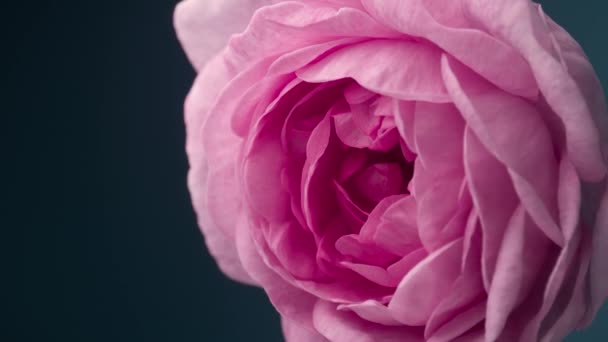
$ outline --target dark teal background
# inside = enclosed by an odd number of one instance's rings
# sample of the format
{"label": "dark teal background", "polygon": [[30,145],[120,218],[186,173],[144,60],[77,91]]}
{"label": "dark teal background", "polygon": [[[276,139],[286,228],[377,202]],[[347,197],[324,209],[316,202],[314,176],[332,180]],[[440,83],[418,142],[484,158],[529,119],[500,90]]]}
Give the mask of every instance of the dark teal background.
{"label": "dark teal background", "polygon": [[[187,168],[184,150],[182,103],[195,75],[176,40],[172,25],[173,0],[83,1],[27,2],[2,4],[3,22],[3,80],[8,84],[3,91],[3,118],[17,121],[18,132],[7,124],[2,138],[9,137],[3,169],[11,174],[4,179],[4,191],[10,201],[3,226],[3,270],[0,281],[9,288],[2,291],[0,306],[8,314],[0,325],[0,341],[59,341],[63,342],[158,341],[176,342],[187,341],[281,341],[280,321],[261,290],[239,285],[222,276],[207,253],[197,227],[185,183]],[[545,11],[570,31],[588,53],[604,85],[608,85],[608,47],[606,43],[608,10],[601,0],[543,0]],[[608,341],[608,310],[604,309],[590,330],[573,335],[568,342]]]}

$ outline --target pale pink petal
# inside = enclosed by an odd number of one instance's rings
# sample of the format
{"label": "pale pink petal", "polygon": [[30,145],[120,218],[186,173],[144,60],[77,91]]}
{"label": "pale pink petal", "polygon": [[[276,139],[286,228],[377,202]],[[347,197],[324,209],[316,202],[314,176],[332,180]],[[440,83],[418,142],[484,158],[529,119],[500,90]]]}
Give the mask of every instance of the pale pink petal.
{"label": "pale pink petal", "polygon": [[354,312],[363,319],[371,322],[380,324],[388,326],[399,326],[402,324],[396,321],[392,316],[390,312],[387,307],[383,304],[377,301],[373,300],[368,300],[361,303],[357,303],[345,305],[339,305],[337,310],[349,310]]}
{"label": "pale pink petal", "polygon": [[282,277],[269,267],[268,262],[262,255],[258,246],[256,246],[255,239],[249,223],[249,218],[244,215],[239,215],[239,221],[237,226],[236,243],[239,257],[243,264],[243,266],[251,276],[266,292],[271,302],[284,318],[298,322],[303,325],[312,329],[312,314],[314,306],[318,299],[314,296],[290,284]]}
{"label": "pale pink petal", "polygon": [[286,318],[282,318],[281,321],[282,329],[285,340],[285,342],[331,342],[328,340],[313,329],[309,327],[305,327],[300,324]]}
{"label": "pale pink petal", "polygon": [[309,45],[293,51],[284,54],[280,56],[273,62],[268,71],[268,75],[275,75],[293,72],[307,65],[325,53],[330,52],[345,45],[349,45],[361,42],[363,38],[341,38],[343,39],[332,40],[332,41]]}
{"label": "pale pink petal", "polygon": [[563,64],[566,66],[568,72],[576,82],[587,102],[591,114],[599,131],[601,144],[605,158],[608,156],[608,114],[605,95],[602,86],[594,69],[580,45],[560,26],[544,14],[539,5],[539,14],[546,22],[551,35],[554,39]]}
{"label": "pale pink petal", "polygon": [[370,37],[395,37],[399,34],[380,24],[363,11],[352,7],[342,8],[338,5],[325,2],[309,2],[283,1],[275,5],[266,7],[257,11],[252,18],[246,30],[241,34],[233,36],[225,53],[230,62],[235,68],[244,69],[250,65],[271,56],[278,56],[304,47],[336,40],[343,38]]}
{"label": "pale pink petal", "polygon": [[[468,21],[460,6],[445,6],[445,2],[417,0],[362,0],[364,7],[378,20],[399,31],[412,36],[422,37],[427,39],[493,83],[502,88],[517,95],[533,98],[539,93],[528,65],[519,53],[506,44],[486,33],[476,29],[471,25],[463,28],[446,26],[455,24],[462,27]],[[438,22],[438,18],[445,23]],[[500,67],[506,65],[510,67]]]}
{"label": "pale pink petal", "polygon": [[174,22],[177,35],[191,62],[199,71],[211,57],[225,47],[229,38],[233,34],[241,32],[246,28],[254,12],[259,8],[276,2],[279,0],[186,0],[179,3],[176,7],[174,15]]}
{"label": "pale pink petal", "polygon": [[[562,120],[565,130],[568,154],[583,179],[589,181],[599,181],[605,176],[607,168],[601,149],[601,144],[598,130],[594,122],[590,106],[585,97],[582,89],[551,49],[551,43],[550,31],[545,27],[541,16],[531,1],[524,0],[497,1],[493,0],[473,0],[467,2],[469,13],[493,34],[501,38],[517,49],[526,59],[532,68],[535,78],[542,93],[551,107]],[[593,88],[598,87],[598,83],[594,82]],[[527,31],[531,34],[520,34]]]}
{"label": "pale pink petal", "polygon": [[412,326],[421,326],[425,324],[435,308],[449,292],[460,271],[460,260],[462,252],[462,239],[458,239],[431,254],[410,271],[402,280],[388,306],[395,319],[404,324]]}
{"label": "pale pink petal", "polygon": [[354,313],[336,309],[338,305],[323,301],[319,301],[315,306],[313,315],[314,325],[317,330],[330,341],[335,342],[375,342],[379,341],[388,342],[424,342],[421,332],[408,327],[385,326],[364,320]]}
{"label": "pale pink petal", "polygon": [[[217,262],[220,269],[230,277],[236,280],[251,284],[255,283],[243,268],[238,257],[234,240],[236,225],[233,214],[229,217],[224,217],[210,212],[210,205],[218,208],[222,208],[221,202],[231,210],[238,210],[240,201],[228,193],[224,195],[220,193],[215,198],[209,198],[208,191],[210,186],[225,185],[229,188],[235,188],[236,184],[233,173],[236,166],[236,161],[227,156],[213,168],[216,175],[221,174],[223,169],[225,178],[210,178],[210,172],[209,157],[205,152],[203,144],[202,126],[208,118],[210,109],[219,90],[214,86],[228,83],[230,75],[219,58],[215,58],[198,76],[189,94],[185,104],[185,117],[187,132],[186,149],[190,166],[188,177],[188,184],[194,209],[197,215],[198,224],[203,234],[209,251]],[[238,145],[238,139],[234,139],[225,149],[231,155]]]}
{"label": "pale pink petal", "polygon": [[[556,221],[556,213],[555,192],[557,180],[557,165],[549,132],[540,114],[529,102],[501,91],[487,84],[456,61],[444,56],[442,60],[442,68],[447,88],[468,125],[487,149],[508,168],[514,182],[516,192],[528,212],[543,232],[558,245],[563,246],[563,235]],[[541,168],[544,172],[538,172]]]}
{"label": "pale pink petal", "polygon": [[386,287],[395,287],[399,284],[400,279],[394,277],[388,273],[386,269],[378,266],[359,263],[347,262],[341,262],[341,266],[342,265],[352,270],[367,279],[379,285]]}
{"label": "pale pink petal", "polygon": [[440,50],[434,47],[403,40],[376,39],[342,48],[324,57],[317,62],[309,65],[297,72],[298,77],[308,82],[325,82],[345,78],[352,78],[365,88],[380,94],[403,100],[422,100],[432,102],[446,102],[450,101],[441,79],[440,60]]}

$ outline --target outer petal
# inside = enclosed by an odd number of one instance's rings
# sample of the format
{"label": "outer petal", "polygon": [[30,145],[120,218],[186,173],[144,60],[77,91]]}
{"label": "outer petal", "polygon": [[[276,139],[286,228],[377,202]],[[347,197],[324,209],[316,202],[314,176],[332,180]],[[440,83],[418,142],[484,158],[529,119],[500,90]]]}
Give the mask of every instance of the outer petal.
{"label": "outer petal", "polygon": [[260,247],[256,245],[249,219],[246,215],[240,214],[239,219],[237,233],[237,248],[239,257],[242,262],[243,266],[252,277],[266,292],[270,300],[275,307],[284,318],[297,322],[305,328],[312,329],[312,312],[317,299],[316,297],[295,287],[287,282],[279,275],[269,268],[268,261],[263,259],[262,255],[259,251]]}
{"label": "outer petal", "polygon": [[[399,31],[412,36],[422,37],[427,39],[490,81],[503,89],[518,95],[534,98],[538,91],[528,65],[522,57],[514,49],[488,34],[473,27],[458,4],[445,5],[446,1],[413,0],[362,0],[364,7],[379,21]],[[460,3],[460,0],[454,0],[449,3]],[[509,64],[508,68],[500,67]]]}
{"label": "outer petal", "polygon": [[[531,1],[527,0],[472,0],[466,2],[469,13],[492,33],[501,38],[520,51],[531,66],[536,80],[542,93],[557,115],[561,118],[565,129],[567,149],[574,164],[582,178],[587,181],[600,181],[605,175],[607,171],[607,165],[602,154],[599,133],[593,119],[592,109],[583,94],[583,90],[564,66],[551,48],[551,39],[550,32],[545,26],[541,16]],[[526,31],[532,34],[521,34]]]}
{"label": "outer petal", "polygon": [[558,245],[564,246],[563,235],[556,221],[556,210],[557,165],[549,132],[538,111],[527,101],[500,91],[488,84],[456,61],[444,55],[442,66],[445,82],[450,93],[465,120],[486,148],[508,169],[517,193],[525,208],[542,231]]}
{"label": "outer petal", "polygon": [[596,225],[594,231],[590,270],[591,300],[591,306],[588,316],[593,318],[608,297],[608,272],[606,272],[606,260],[608,260],[608,252],[606,245],[608,242],[608,187],[607,185],[597,214]]}
{"label": "outer petal", "polygon": [[328,340],[317,332],[309,328],[303,326],[296,322],[294,322],[283,317],[281,321],[283,333],[286,342],[330,342]]}
{"label": "outer petal", "polygon": [[174,18],[175,27],[178,37],[195,69],[200,70],[213,55],[223,49],[231,35],[243,31],[249,22],[253,14],[258,8],[277,2],[279,0],[186,0],[179,3],[175,9]]}
{"label": "outer petal", "polygon": [[[185,117],[187,133],[186,148],[190,165],[188,177],[188,185],[199,226],[204,234],[205,240],[210,252],[217,262],[221,270],[233,279],[251,284],[255,283],[243,268],[238,258],[234,238],[235,222],[234,215],[225,216],[217,212],[212,212],[212,208],[224,209],[233,212],[240,210],[240,201],[235,197],[237,193],[235,189],[237,185],[234,176],[236,162],[230,159],[236,156],[237,147],[234,143],[223,146],[228,150],[228,158],[224,157],[222,161],[209,165],[208,156],[205,152],[202,130],[203,124],[208,120],[209,110],[214,102],[219,90],[218,85],[226,84],[231,76],[230,72],[226,70],[220,58],[216,58],[201,72],[189,94],[185,106]],[[218,184],[223,187],[221,192],[210,192],[209,189],[217,188]],[[216,193],[217,196],[209,197],[209,193]]]}

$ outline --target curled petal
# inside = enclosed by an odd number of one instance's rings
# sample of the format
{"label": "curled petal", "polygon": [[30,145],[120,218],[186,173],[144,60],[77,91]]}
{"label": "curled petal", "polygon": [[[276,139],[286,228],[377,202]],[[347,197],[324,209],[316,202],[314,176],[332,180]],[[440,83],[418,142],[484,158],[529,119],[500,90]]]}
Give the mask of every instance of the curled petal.
{"label": "curled petal", "polygon": [[[502,1],[486,0],[466,1],[468,12],[488,30],[514,47],[524,56],[532,68],[534,76],[543,95],[553,110],[561,119],[565,129],[567,149],[569,155],[582,178],[587,181],[600,181],[606,174],[607,166],[601,150],[601,143],[598,130],[593,120],[593,115],[582,89],[552,49],[550,32],[545,26],[541,16],[531,1],[525,0]],[[595,89],[599,86],[599,82],[593,82]],[[590,66],[585,66],[587,75]],[[529,32],[532,34],[521,34],[521,32]],[[605,115],[605,110],[598,115]],[[511,18],[520,18],[515,21]]]}

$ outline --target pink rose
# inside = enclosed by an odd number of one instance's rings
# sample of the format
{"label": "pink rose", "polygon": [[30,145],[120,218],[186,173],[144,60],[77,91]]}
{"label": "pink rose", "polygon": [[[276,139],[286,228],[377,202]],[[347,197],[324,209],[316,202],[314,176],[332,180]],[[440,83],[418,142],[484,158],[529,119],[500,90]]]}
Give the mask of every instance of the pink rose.
{"label": "pink rose", "polygon": [[186,101],[187,150],[191,166],[188,185],[207,245],[223,272],[238,281],[263,287],[282,318],[284,334],[289,342],[333,341],[342,342],[383,341],[559,341],[572,330],[589,324],[608,294],[608,273],[601,262],[608,259],[608,201],[607,182],[608,118],[601,86],[578,43],[529,0],[331,0],[287,1],[188,0],[178,5],[175,18],[178,35],[199,74]]}

